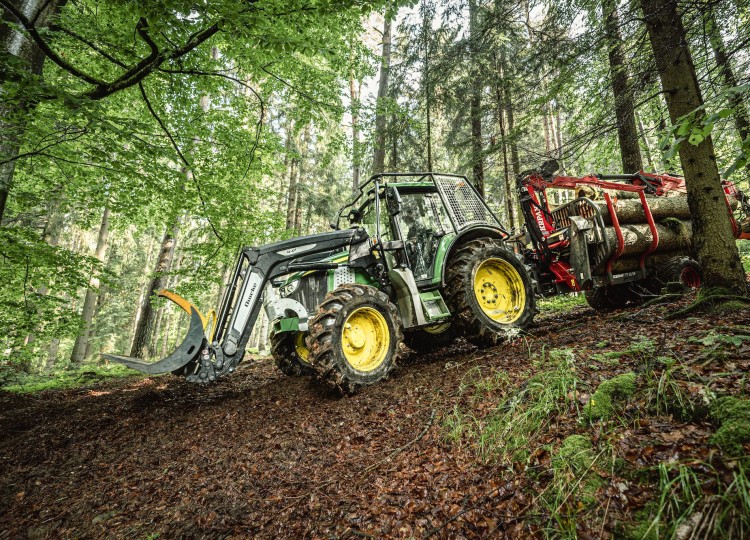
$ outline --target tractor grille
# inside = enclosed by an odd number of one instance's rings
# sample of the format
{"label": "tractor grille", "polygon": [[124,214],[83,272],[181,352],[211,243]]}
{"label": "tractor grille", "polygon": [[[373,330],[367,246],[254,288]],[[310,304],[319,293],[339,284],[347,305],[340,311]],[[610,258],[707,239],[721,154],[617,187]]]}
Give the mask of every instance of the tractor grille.
{"label": "tractor grille", "polygon": [[569,216],[574,215],[583,217],[590,221],[594,221],[598,213],[596,206],[592,205],[587,199],[577,199],[552,211],[552,214],[555,226],[558,229],[566,228],[570,226],[570,221]]}
{"label": "tractor grille", "polygon": [[460,230],[477,223],[489,223],[493,225],[500,225],[475,190],[469,185],[467,180],[460,178],[435,175],[434,179],[437,186],[444,198],[447,205],[447,209],[456,226]]}
{"label": "tractor grille", "polygon": [[327,292],[327,271],[319,271],[301,278],[299,287],[292,293],[288,297],[301,303],[307,310],[310,318],[316,313],[317,307],[323,300]]}

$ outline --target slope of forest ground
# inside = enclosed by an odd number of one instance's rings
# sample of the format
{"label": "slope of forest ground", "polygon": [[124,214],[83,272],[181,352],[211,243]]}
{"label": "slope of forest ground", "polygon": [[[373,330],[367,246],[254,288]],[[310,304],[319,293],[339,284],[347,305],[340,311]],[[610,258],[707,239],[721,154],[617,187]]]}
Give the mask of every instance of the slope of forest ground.
{"label": "slope of forest ground", "polygon": [[677,531],[680,538],[741,537],[750,533],[748,458],[750,437],[747,372],[750,365],[750,309],[738,305],[664,321],[664,315],[690,303],[690,296],[678,303],[599,314],[579,303],[564,310],[545,309],[528,338],[482,351],[460,342],[428,356],[410,355],[386,382],[344,399],[327,395],[306,380],[281,376],[268,360],[253,360],[221,384],[197,387],[173,376],[106,380],[83,388],[22,394],[0,392],[0,538],[97,537],[157,538],[192,537],[380,538],[537,536],[662,538]]}

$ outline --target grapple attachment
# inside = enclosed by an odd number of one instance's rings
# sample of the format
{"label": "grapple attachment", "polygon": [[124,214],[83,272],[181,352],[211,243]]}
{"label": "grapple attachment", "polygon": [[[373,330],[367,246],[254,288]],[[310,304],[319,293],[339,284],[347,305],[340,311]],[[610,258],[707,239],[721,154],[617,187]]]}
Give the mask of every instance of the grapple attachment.
{"label": "grapple attachment", "polygon": [[202,315],[199,310],[177,295],[168,291],[160,291],[157,295],[170,299],[191,315],[190,326],[186,337],[173,353],[157,362],[146,362],[136,358],[109,354],[102,355],[105,359],[122,364],[132,369],[148,374],[176,373],[183,374],[184,368],[198,359],[207,342],[206,331],[212,332],[213,328],[207,328],[212,321]]}

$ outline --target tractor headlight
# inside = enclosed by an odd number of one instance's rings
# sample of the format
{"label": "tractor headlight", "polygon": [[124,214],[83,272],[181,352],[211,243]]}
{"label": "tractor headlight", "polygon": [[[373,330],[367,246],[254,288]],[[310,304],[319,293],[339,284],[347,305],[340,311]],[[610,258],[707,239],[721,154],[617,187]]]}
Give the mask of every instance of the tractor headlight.
{"label": "tractor headlight", "polygon": [[280,288],[280,297],[287,297],[293,293],[297,290],[299,286],[300,280],[297,279],[288,283]]}

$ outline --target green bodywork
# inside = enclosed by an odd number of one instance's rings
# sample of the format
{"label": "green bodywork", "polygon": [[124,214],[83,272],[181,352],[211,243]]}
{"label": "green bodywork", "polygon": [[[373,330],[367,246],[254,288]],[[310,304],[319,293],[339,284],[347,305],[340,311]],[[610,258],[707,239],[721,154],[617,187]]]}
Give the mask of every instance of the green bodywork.
{"label": "green bodywork", "polygon": [[[435,323],[448,319],[451,315],[446,305],[445,300],[438,288],[442,285],[443,269],[447,261],[449,251],[457,236],[455,230],[451,230],[439,239],[430,278],[418,282],[420,289],[427,288],[432,290],[419,292],[425,315],[429,323]],[[401,193],[428,193],[435,192],[435,185],[431,182],[396,182],[388,182],[388,186],[397,188]],[[299,323],[297,318],[275,320],[273,332],[299,332]],[[362,284],[380,288],[380,284],[364,271],[354,268],[354,283]],[[345,250],[321,259],[321,262],[330,262],[340,264],[346,264],[349,252]],[[318,272],[314,270],[291,273],[283,283],[283,287]],[[335,270],[326,270],[326,284],[328,292],[335,290]]]}
{"label": "green bodywork", "polygon": [[436,254],[433,272],[432,284],[435,285],[441,284],[442,276],[442,272],[448,252],[453,242],[456,237],[455,233],[452,232],[445,235],[440,241]]}

